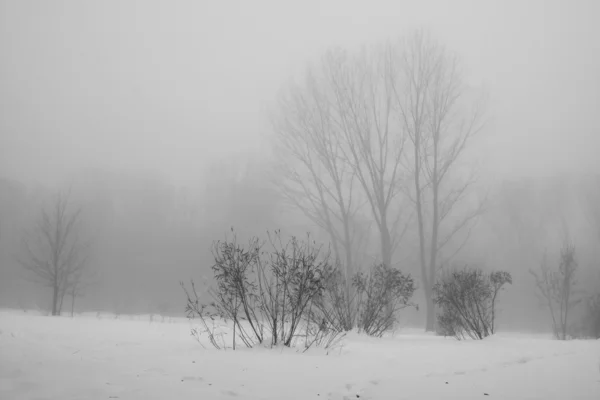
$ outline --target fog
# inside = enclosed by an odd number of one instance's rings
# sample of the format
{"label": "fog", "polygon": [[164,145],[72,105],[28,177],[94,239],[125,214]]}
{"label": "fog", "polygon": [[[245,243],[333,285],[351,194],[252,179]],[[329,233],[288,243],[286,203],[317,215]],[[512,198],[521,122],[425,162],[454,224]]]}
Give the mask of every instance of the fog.
{"label": "fog", "polygon": [[[182,313],[185,302],[177,282],[210,275],[212,240],[222,239],[231,225],[247,236],[279,228],[299,235],[309,230],[324,243],[328,237],[299,213],[283,205],[271,180],[275,161],[270,120],[279,92],[292,79],[302,77],[307,67],[334,45],[354,50],[365,44],[383,42],[422,27],[462,57],[470,86],[489,91],[489,120],[484,133],[473,144],[482,182],[498,206],[481,220],[505,222],[508,208],[517,209],[518,232],[537,244],[514,244],[510,228],[485,222],[458,259],[511,270],[524,286],[516,286],[506,309],[517,310],[512,326],[542,327],[546,322],[536,304],[524,308],[517,305],[526,298],[535,303],[529,268],[535,268],[545,247],[556,248],[562,218],[569,218],[569,228],[581,251],[583,273],[593,277],[598,237],[582,205],[594,190],[600,168],[597,150],[600,146],[600,28],[596,22],[600,9],[598,1],[384,1],[332,0],[278,1],[274,0],[201,2],[197,1],[16,1],[0,0],[0,306],[45,307],[50,295],[30,282],[16,261],[23,232],[30,228],[52,192],[69,187],[84,213],[86,235],[95,238],[89,268],[97,272],[96,284],[91,286],[79,307],[153,313],[160,307]],[[396,255],[415,276],[420,275],[408,244]],[[501,197],[522,199],[510,208]]]}

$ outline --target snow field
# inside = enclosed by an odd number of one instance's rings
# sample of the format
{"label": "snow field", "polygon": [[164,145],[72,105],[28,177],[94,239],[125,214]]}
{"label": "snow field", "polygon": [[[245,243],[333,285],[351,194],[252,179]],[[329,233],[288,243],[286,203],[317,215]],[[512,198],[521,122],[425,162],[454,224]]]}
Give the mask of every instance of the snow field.
{"label": "snow field", "polygon": [[559,400],[600,399],[600,341],[556,341],[545,335],[501,333],[483,341],[458,341],[406,329],[381,340],[350,333],[328,356],[323,349],[314,348],[304,353],[284,348],[269,349],[263,348],[217,351],[206,342],[204,350],[190,335],[190,324],[186,319],[155,316],[119,316],[91,313],[69,317],[49,317],[13,310],[0,310],[0,400],[99,399],[178,399],[337,399],[397,400],[404,399],[555,399]]}

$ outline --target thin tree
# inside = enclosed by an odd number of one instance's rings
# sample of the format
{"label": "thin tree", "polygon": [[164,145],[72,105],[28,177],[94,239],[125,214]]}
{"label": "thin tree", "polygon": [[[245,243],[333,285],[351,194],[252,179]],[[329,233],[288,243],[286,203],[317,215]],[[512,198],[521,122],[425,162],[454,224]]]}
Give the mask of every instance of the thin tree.
{"label": "thin tree", "polygon": [[381,256],[384,265],[391,267],[393,254],[409,224],[405,224],[404,229],[399,229],[404,217],[404,208],[399,200],[403,175],[402,156],[406,137],[394,114],[393,105],[394,92],[392,86],[394,70],[390,59],[387,55],[383,46],[362,49],[356,56],[340,50],[328,52],[324,59],[324,72],[326,84],[333,94],[330,108],[331,116],[343,142],[342,150],[345,162],[349,164],[354,172],[366,198],[380,236]]}
{"label": "thin tree", "polygon": [[74,316],[75,304],[77,297],[84,297],[86,289],[91,286],[99,283],[97,276],[86,269],[81,269],[72,276],[71,283],[67,289],[67,295],[71,297],[71,309],[70,313],[72,318]]}
{"label": "thin tree", "polygon": [[[476,180],[472,177],[461,179],[451,176],[471,140],[482,128],[483,109],[478,101],[473,108],[465,106],[468,102],[466,86],[459,69],[458,58],[430,38],[423,30],[416,32],[400,43],[390,46],[389,53],[400,73],[394,76],[393,84],[395,103],[399,112],[401,124],[409,136],[412,152],[407,152],[407,165],[413,176],[413,189],[407,193],[415,205],[419,240],[419,256],[423,286],[426,298],[426,331],[434,330],[435,317],[432,290],[440,262],[439,258],[440,252],[460,230],[469,228],[482,210],[479,206],[459,218],[452,215],[458,203],[466,199],[470,188]],[[445,222],[453,219],[454,223],[447,228],[442,225],[451,225]]]}
{"label": "thin tree", "polygon": [[280,96],[277,111],[273,119],[273,127],[277,136],[278,153],[283,159],[280,171],[283,175],[283,179],[278,185],[284,198],[329,235],[336,258],[343,265],[346,282],[346,296],[350,297],[350,282],[355,266],[355,249],[359,241],[360,235],[353,220],[360,207],[358,203],[355,189],[356,177],[355,171],[345,162],[339,130],[333,118],[330,96],[318,75],[309,70],[304,86],[290,85],[289,89]]}
{"label": "thin tree", "polygon": [[52,289],[52,300],[51,311],[53,316],[60,315],[63,299],[66,294],[72,294],[74,299],[78,292],[78,285],[87,262],[89,244],[82,241],[79,236],[81,218],[81,208],[72,211],[69,202],[70,195],[60,193],[50,208],[42,208],[41,215],[34,228],[22,237],[23,254],[18,260],[21,266],[31,273],[33,280]]}
{"label": "thin tree", "polygon": [[569,240],[567,236],[565,236],[560,253],[559,263],[557,269],[552,269],[547,264],[545,253],[538,273],[531,269],[530,272],[534,277],[539,294],[543,297],[550,312],[552,320],[553,332],[556,338],[560,340],[566,340],[568,336],[567,328],[568,330],[569,313],[576,305],[582,301],[582,297],[576,296],[580,293],[575,289],[577,283],[576,276],[578,264],[577,260],[575,247]]}

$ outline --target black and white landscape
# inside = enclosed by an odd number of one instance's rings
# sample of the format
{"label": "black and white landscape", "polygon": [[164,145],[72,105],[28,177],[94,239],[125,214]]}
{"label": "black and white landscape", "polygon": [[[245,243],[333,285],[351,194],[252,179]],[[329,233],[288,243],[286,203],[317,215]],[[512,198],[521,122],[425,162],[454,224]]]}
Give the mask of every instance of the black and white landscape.
{"label": "black and white landscape", "polygon": [[0,0],[0,399],[458,399],[600,399],[600,51],[600,2],[592,0],[253,0],[119,0]]}

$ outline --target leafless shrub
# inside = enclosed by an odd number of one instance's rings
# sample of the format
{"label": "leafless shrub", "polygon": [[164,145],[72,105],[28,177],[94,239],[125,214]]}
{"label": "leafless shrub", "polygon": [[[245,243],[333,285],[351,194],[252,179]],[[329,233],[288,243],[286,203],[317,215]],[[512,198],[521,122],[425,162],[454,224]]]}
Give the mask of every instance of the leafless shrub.
{"label": "leafless shrub", "polygon": [[[186,311],[189,318],[199,317],[204,327],[204,332],[210,332],[205,316],[209,309],[210,316],[233,322],[232,348],[236,348],[236,338],[240,339],[246,347],[250,347],[262,343],[269,338],[272,346],[280,344],[290,347],[303,321],[307,321],[306,315],[315,297],[322,293],[324,286],[324,273],[329,267],[329,254],[321,254],[321,248],[308,238],[303,242],[294,237],[284,245],[279,231],[270,236],[271,252],[262,251],[262,245],[257,238],[250,239],[248,247],[244,248],[237,244],[235,233],[230,240],[216,242],[213,247],[215,263],[212,268],[217,287],[208,291],[213,301],[208,305],[201,304],[192,283],[193,294],[184,289],[188,300]],[[223,348],[214,338],[212,332],[209,336],[214,347]],[[306,332],[315,333],[313,329],[307,327]]]}
{"label": "leafless shrub", "polygon": [[[257,238],[250,239],[247,250],[238,244],[235,233],[231,239],[214,243],[213,252],[215,263],[212,267],[214,277],[217,285],[216,289],[208,291],[213,299],[211,305],[218,315],[226,320],[232,320],[234,329],[232,343],[234,350],[236,345],[235,339],[238,335],[246,347],[251,347],[258,343],[262,343],[264,339],[264,327],[257,313],[260,298],[258,290],[258,284],[254,276],[260,262],[261,246]],[[246,321],[249,326],[248,331],[244,325],[241,321]]]}
{"label": "leafless shrub", "polygon": [[393,328],[397,320],[397,312],[407,307],[416,305],[410,302],[416,288],[412,277],[403,273],[397,269],[391,268],[384,264],[377,264],[372,267],[368,274],[360,272],[353,277],[353,284],[358,294],[359,315],[358,328],[362,331],[371,336],[381,337],[386,332]]}
{"label": "leafless shrub", "polygon": [[306,241],[300,241],[294,237],[286,244],[282,242],[280,232],[276,232],[270,239],[273,250],[270,254],[267,263],[260,262],[258,269],[259,295],[260,310],[265,319],[271,335],[271,344],[276,345],[281,341],[286,346],[290,346],[293,338],[312,299],[321,294],[324,288],[324,273],[329,265],[329,254],[321,254],[321,250],[308,236]]}
{"label": "leafless shrub", "polygon": [[338,331],[350,331],[355,327],[358,313],[357,296],[357,292],[350,282],[346,282],[346,278],[338,263],[334,266],[330,266],[324,275],[324,289],[320,295],[315,297],[315,307],[319,310],[321,317],[327,325]]}
{"label": "leafless shrub", "polygon": [[218,338],[214,328],[214,319],[232,323],[233,332],[231,346],[235,350],[237,338],[248,348],[265,342],[272,346],[282,345],[291,348],[301,338],[306,349],[314,345],[329,348],[339,342],[346,331],[351,330],[358,321],[361,331],[373,336],[381,336],[384,332],[393,328],[399,310],[411,305],[409,301],[415,290],[413,279],[396,269],[389,268],[382,264],[374,266],[368,274],[356,274],[352,280],[353,296],[348,298],[347,284],[338,265],[332,265],[329,252],[324,252],[309,236],[303,241],[293,237],[285,244],[278,232],[268,237],[271,251],[265,251],[257,238],[250,238],[247,247],[238,246],[235,234],[228,240],[215,242],[213,249],[215,263],[212,268],[217,286],[206,291],[212,300],[209,304],[202,304],[193,282],[191,292],[181,283],[187,298],[186,313],[189,319],[198,318],[202,326],[192,330],[192,335],[198,339],[205,332],[214,348],[221,349],[226,348],[222,335]]}
{"label": "leafless shrub", "polygon": [[469,337],[473,339],[481,340],[495,332],[496,302],[498,294],[505,284],[512,284],[512,277],[508,272],[498,271],[485,275],[480,268],[465,267],[461,270],[455,270],[447,273],[433,286],[434,300],[435,304],[441,307],[441,311],[438,315],[438,333],[447,336],[453,336],[459,340]]}
{"label": "leafless shrub", "polygon": [[333,319],[323,314],[323,311],[318,308],[312,303],[308,311],[305,331],[304,352],[306,351],[314,345],[315,346],[326,349],[331,349],[337,346],[346,335],[346,331],[333,327],[327,323],[327,321]]}
{"label": "leafless shrub", "polygon": [[192,320],[198,318],[201,324],[202,331],[197,328],[191,328],[191,335],[204,347],[200,339],[201,333],[206,333],[211,344],[217,349],[221,349],[221,344],[218,343],[215,337],[215,328],[213,323],[212,329],[207,322],[207,318],[214,322],[215,315],[208,314],[206,310],[208,306],[201,303],[193,279],[191,282],[191,294],[187,289],[183,282],[179,282],[185,293],[187,300],[185,312],[188,319]]}
{"label": "leafless shrub", "polygon": [[577,266],[576,253],[574,245],[565,240],[560,253],[559,264],[556,269],[551,269],[547,264],[545,255],[542,261],[539,272],[529,270],[535,279],[536,285],[539,293],[544,300],[551,314],[553,331],[556,338],[560,340],[566,340],[568,337],[568,321],[569,313],[577,304],[581,302],[582,298],[574,298],[575,292]]}
{"label": "leafless shrub", "polygon": [[438,313],[437,320],[436,333],[441,336],[452,336],[460,340],[465,338],[466,332],[461,323],[461,316],[455,308],[450,306],[440,306],[441,310]]}
{"label": "leafless shrub", "polygon": [[350,331],[356,327],[360,331],[372,336],[381,336],[384,332],[393,329],[399,311],[408,306],[416,306],[409,301],[414,293],[415,287],[413,278],[408,275],[403,274],[400,270],[386,267],[385,264],[375,264],[368,273],[361,272],[354,274],[350,283],[351,291],[346,290],[347,285],[341,269],[337,267],[330,267],[324,275],[325,285],[321,295],[315,297],[315,306],[319,313],[321,319],[318,323],[324,323],[338,331]]}

